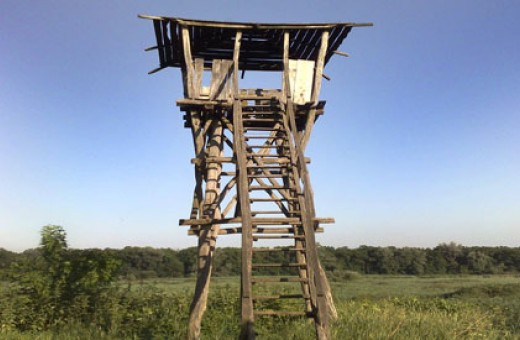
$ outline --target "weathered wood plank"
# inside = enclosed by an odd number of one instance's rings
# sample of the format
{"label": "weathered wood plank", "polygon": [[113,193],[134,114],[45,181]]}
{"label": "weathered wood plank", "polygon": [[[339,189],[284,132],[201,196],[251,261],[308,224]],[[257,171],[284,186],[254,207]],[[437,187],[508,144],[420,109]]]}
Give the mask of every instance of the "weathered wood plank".
{"label": "weathered wood plank", "polygon": [[[221,224],[219,225],[228,224],[242,224],[242,217],[235,217],[233,218],[229,218],[215,219],[211,218],[189,219],[179,219],[179,226],[191,226],[202,225]],[[295,224],[301,224],[300,218],[294,217],[285,217],[277,218],[274,217],[270,218],[252,218],[251,225],[272,225]],[[320,218],[313,218],[313,223],[326,224],[331,224],[335,223],[335,219],[330,217],[324,217]]]}
{"label": "weathered wood plank", "polygon": [[186,75],[185,84],[187,91],[187,98],[193,98],[194,96],[193,75],[194,73],[193,66],[193,60],[191,50],[191,45],[189,32],[188,27],[182,26],[181,31],[182,29],[182,41],[184,58],[184,62]]}
{"label": "weathered wood plank", "polygon": [[304,197],[300,196],[300,206],[302,209],[302,218],[306,247],[306,259],[309,265],[307,269],[309,280],[309,285],[311,300],[316,309],[315,316],[316,335],[318,339],[330,339],[329,314],[326,297],[327,296],[325,278],[319,270],[319,262],[314,231],[315,226],[314,217],[315,215],[312,188],[310,182],[310,178],[304,161],[304,157],[296,125],[293,106],[292,102],[289,99],[287,107],[287,112],[294,140],[295,149],[298,160],[298,164],[301,176],[304,186],[303,185]]}
{"label": "weathered wood plank", "polygon": [[[258,234],[275,234],[277,233],[284,234],[293,233],[292,228],[280,228],[276,229],[272,228],[253,228],[253,233]],[[242,227],[235,227],[233,228],[223,228],[219,229],[219,235],[225,235],[238,234],[242,233]],[[192,227],[187,232],[189,236],[195,235],[199,235],[201,228],[199,227]],[[322,228],[317,228],[315,232],[320,233],[325,230]]]}
{"label": "weathered wood plank", "polygon": [[[194,297],[190,309],[189,327],[188,331],[190,339],[199,339],[202,317],[206,309],[214,255],[216,248],[216,238],[219,234],[220,224],[213,224],[204,228],[199,232],[198,253],[198,271]],[[222,171],[220,163],[210,163],[206,165],[206,182],[204,204],[204,215],[217,220],[221,218],[220,210],[217,203],[219,198],[219,185],[218,180]],[[215,157],[220,156],[223,147],[222,140],[222,125],[219,119],[214,119],[211,130],[208,134],[207,153],[210,157]]]}
{"label": "weathered wood plank", "polygon": [[196,58],[194,64],[194,82],[193,80],[194,91],[193,96],[198,99],[201,95],[202,81],[204,69],[204,60],[200,58]]}

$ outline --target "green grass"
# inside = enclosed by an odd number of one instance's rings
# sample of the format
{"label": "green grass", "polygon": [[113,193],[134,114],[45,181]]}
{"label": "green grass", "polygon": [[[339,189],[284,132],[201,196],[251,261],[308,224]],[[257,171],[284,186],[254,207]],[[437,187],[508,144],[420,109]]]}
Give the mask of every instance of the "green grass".
{"label": "green grass", "polygon": [[[332,328],[333,339],[520,339],[520,277],[510,276],[453,276],[431,277],[395,276],[360,276],[353,280],[345,282],[333,282],[332,287],[339,315]],[[153,279],[140,282],[119,282],[120,294],[108,299],[89,324],[68,323],[53,331],[19,332],[2,324],[0,339],[185,339],[189,306],[194,287],[195,278],[182,279]],[[214,277],[212,281],[208,307],[202,326],[203,339],[235,339],[239,332],[239,278]],[[257,319],[255,326],[259,339],[314,339],[313,324],[303,319],[278,318]],[[283,289],[281,284],[276,290]]]}

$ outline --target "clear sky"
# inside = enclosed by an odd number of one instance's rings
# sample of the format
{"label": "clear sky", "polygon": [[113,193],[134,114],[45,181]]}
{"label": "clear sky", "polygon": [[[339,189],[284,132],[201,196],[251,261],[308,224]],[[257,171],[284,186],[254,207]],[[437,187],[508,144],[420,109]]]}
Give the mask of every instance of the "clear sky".
{"label": "clear sky", "polygon": [[[315,127],[308,150],[318,216],[337,218],[317,239],[321,244],[334,246],[385,245],[433,247],[439,243],[454,241],[465,245],[520,246],[520,1],[459,0],[329,1],[155,1],[1,0],[0,5],[0,247],[17,251],[37,246],[42,225],[59,224],[67,229],[69,244],[76,248],[142,246],[182,248],[196,244],[196,238],[186,236],[186,229],[177,226],[179,218],[188,218],[193,186],[191,134],[183,128],[182,115],[173,103],[182,96],[179,70],[170,68],[149,77],[146,72],[158,66],[157,53],[142,50],[155,44],[151,21],[138,19],[136,14],[145,14],[232,21],[277,22],[375,22],[373,28],[354,28],[340,50],[350,53],[350,58],[336,57],[324,69],[333,80],[323,83],[322,98],[328,101],[326,113]],[[220,237],[220,245],[238,245],[236,237]]]}

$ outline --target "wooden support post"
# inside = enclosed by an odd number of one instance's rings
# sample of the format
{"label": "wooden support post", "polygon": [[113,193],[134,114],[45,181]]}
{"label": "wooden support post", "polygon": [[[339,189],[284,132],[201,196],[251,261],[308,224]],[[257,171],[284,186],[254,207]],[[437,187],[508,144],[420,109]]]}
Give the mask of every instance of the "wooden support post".
{"label": "wooden support post", "polygon": [[[214,255],[216,248],[216,239],[220,230],[220,225],[216,224],[210,224],[203,227],[199,234],[198,251],[198,272],[194,298],[190,307],[190,314],[188,334],[190,339],[200,339],[200,327],[203,315],[206,309]],[[220,210],[217,204],[219,197],[219,179],[221,171],[221,167],[220,163],[208,163],[206,167],[205,208],[204,215],[210,218],[219,219],[221,218]],[[222,135],[222,123],[220,119],[213,119],[212,127],[208,133],[207,153],[209,157],[220,157],[223,148]]]}
{"label": "wooden support post", "polygon": [[303,181],[303,198],[301,195],[299,201],[301,209],[303,226],[306,246],[305,249],[307,264],[308,262],[309,287],[315,310],[315,321],[316,335],[319,340],[330,340],[329,311],[327,306],[326,293],[326,286],[324,279],[319,270],[319,261],[315,239],[314,211],[308,207],[313,206],[312,201],[313,194],[310,185],[310,178],[305,164],[303,152],[301,148],[300,139],[297,133],[296,120],[295,120],[293,104],[289,99],[286,108],[292,133],[294,140],[295,150],[301,177]]}
{"label": "wooden support post", "polygon": [[[323,31],[322,33],[320,50],[316,61],[316,65],[314,79],[314,84],[311,99],[313,106],[317,106],[320,92],[324,65],[328,44],[329,31]],[[316,109],[314,108],[310,110],[306,120],[305,129],[301,143],[302,151],[304,151],[309,141],[310,136],[313,128],[316,117]]]}
{"label": "wooden support post", "polygon": [[182,26],[181,31],[182,29],[182,41],[184,57],[185,75],[184,83],[185,87],[185,97],[192,99],[194,98],[195,91],[194,88],[194,72],[193,61],[191,51],[191,47],[189,31],[186,26]]}
{"label": "wooden support post", "polygon": [[201,98],[202,82],[203,75],[204,69],[204,59],[198,58],[196,58],[194,64],[194,70],[193,91],[193,97],[197,99]]}
{"label": "wooden support post", "polygon": [[233,99],[234,142],[236,157],[236,165],[238,176],[237,186],[238,202],[242,219],[242,249],[241,302],[241,313],[242,325],[240,339],[255,339],[253,327],[254,320],[253,307],[252,282],[251,278],[252,274],[252,219],[250,207],[248,186],[246,149],[244,141],[244,136],[241,103],[239,96],[238,76],[239,68],[239,60],[242,31],[236,31],[233,59]]}
{"label": "wooden support post", "polygon": [[[195,159],[201,159],[204,155],[204,150],[205,142],[204,133],[202,130],[200,112],[196,111],[190,111],[191,126],[192,134],[195,152]],[[199,163],[195,165],[195,187],[193,197],[192,210],[190,216],[192,218],[202,217],[203,201],[202,185],[203,177],[203,165]]]}
{"label": "wooden support post", "polygon": [[[283,84],[285,99],[286,114],[284,116],[284,128],[289,134],[291,131],[289,120],[287,113],[287,107],[291,101],[291,95],[289,77],[289,48],[290,36],[289,32],[284,32],[284,40],[283,63],[284,67],[283,74]],[[306,302],[306,308],[307,312],[312,312],[315,304],[316,296],[314,285],[310,283],[301,282],[302,293],[305,295],[311,296],[311,300]],[[292,180],[293,183],[287,183],[292,185],[297,195],[301,197],[300,180],[298,171],[295,171]],[[295,148],[295,143],[291,140],[289,143],[291,159],[295,163],[297,159]],[[296,252],[295,256],[298,263],[307,264],[306,255],[300,252]],[[308,271],[307,267],[302,267],[298,269],[300,278],[308,278]],[[300,239],[295,239],[295,247],[298,248],[304,249],[304,241]],[[292,225],[295,230],[295,235],[300,235],[305,234],[300,226]],[[300,211],[306,207],[304,206],[300,206]],[[294,203],[290,202],[290,207],[294,206]],[[294,211],[294,208],[289,209]]]}

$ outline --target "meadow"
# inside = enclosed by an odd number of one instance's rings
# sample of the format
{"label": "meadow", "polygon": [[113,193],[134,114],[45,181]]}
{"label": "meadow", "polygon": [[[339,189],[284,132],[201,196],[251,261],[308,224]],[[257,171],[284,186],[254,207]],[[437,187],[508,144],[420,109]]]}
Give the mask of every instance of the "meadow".
{"label": "meadow", "polygon": [[[331,282],[339,317],[332,325],[333,339],[520,339],[520,276],[510,275],[409,276],[363,275],[353,273],[349,278]],[[9,286],[4,282],[0,296],[0,319],[2,323],[0,335],[3,339],[185,339],[189,305],[194,287],[194,278],[172,278],[134,281],[118,281],[103,298],[96,309],[84,315],[80,313],[51,327],[31,329],[29,319],[25,330],[13,326],[23,318],[38,318],[33,315],[16,315],[24,312],[22,302],[8,299]],[[234,339],[239,335],[239,277],[215,277],[212,281],[208,310],[203,321],[202,334],[203,339]],[[257,319],[256,328],[259,339],[314,339],[313,324],[304,319],[292,318]],[[278,289],[284,291],[282,284]]]}

